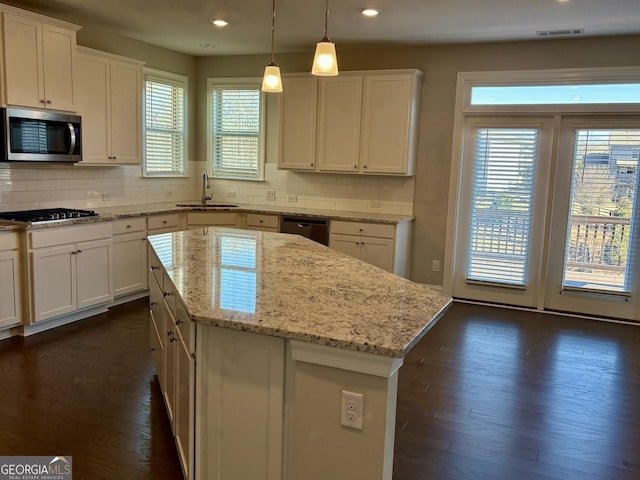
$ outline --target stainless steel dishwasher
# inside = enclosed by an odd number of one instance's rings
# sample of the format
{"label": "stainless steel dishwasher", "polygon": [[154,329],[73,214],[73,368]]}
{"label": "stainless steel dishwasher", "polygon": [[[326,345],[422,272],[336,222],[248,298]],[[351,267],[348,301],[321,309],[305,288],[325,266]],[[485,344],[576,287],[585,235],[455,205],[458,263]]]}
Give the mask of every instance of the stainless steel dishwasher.
{"label": "stainless steel dishwasher", "polygon": [[298,234],[322,244],[328,246],[329,240],[329,219],[325,218],[298,216],[283,216],[281,222],[280,232],[283,233]]}

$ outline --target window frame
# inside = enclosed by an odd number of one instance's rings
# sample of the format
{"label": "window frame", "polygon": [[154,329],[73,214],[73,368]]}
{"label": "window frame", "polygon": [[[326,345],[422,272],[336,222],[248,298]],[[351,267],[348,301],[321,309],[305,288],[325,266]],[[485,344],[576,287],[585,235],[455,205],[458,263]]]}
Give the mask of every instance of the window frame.
{"label": "window frame", "polygon": [[[151,68],[143,67],[142,104],[142,145],[143,151],[142,176],[149,178],[179,178],[188,177],[189,132],[188,111],[188,102],[189,98],[188,87],[188,77],[183,75]],[[153,81],[177,87],[183,88],[183,129],[182,133],[183,141],[183,158],[182,167],[180,172],[175,171],[166,173],[162,172],[149,172],[147,168],[147,153],[146,134],[147,130],[146,117],[146,107],[147,103],[146,86],[147,81]]]}
{"label": "window frame", "polygon": [[[211,171],[211,178],[230,180],[239,180],[260,182],[265,180],[266,142],[266,95],[261,89],[262,78],[256,77],[217,77],[207,79],[207,166]],[[213,90],[241,90],[254,89],[258,91],[260,100],[259,111],[258,154],[258,171],[255,177],[251,177],[244,175],[222,175],[216,172],[214,166],[213,152],[214,148],[213,143],[213,121],[212,114]]]}

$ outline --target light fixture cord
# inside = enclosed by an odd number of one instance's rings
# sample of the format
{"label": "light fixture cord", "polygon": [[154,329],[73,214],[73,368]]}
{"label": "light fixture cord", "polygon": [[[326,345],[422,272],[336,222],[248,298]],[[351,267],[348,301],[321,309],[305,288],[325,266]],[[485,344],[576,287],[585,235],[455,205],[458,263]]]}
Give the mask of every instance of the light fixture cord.
{"label": "light fixture cord", "polygon": [[272,15],[271,36],[271,64],[274,64],[275,44],[275,19],[276,13],[275,8],[276,4],[276,0],[273,0],[272,9]]}
{"label": "light fixture cord", "polygon": [[328,30],[328,19],[329,15],[328,0],[325,0],[325,16],[324,35],[323,42],[329,42],[329,39],[327,34]]}

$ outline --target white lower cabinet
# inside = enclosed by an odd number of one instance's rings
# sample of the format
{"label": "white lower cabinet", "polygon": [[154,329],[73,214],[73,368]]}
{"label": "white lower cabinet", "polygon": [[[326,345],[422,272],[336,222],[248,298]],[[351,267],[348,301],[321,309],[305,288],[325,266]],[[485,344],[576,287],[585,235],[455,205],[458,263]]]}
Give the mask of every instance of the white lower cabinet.
{"label": "white lower cabinet", "polygon": [[195,357],[195,336],[192,331],[193,326],[184,306],[176,296],[173,286],[162,269],[157,267],[160,263],[153,249],[149,248],[149,271],[148,278],[150,298],[150,344],[153,359],[175,441],[185,480],[194,480],[194,453],[195,431],[194,425],[195,411]]}
{"label": "white lower cabinet", "polygon": [[124,219],[113,222],[114,274],[114,296],[117,297],[146,290],[148,286],[147,279],[147,254],[146,223],[143,217]]}
{"label": "white lower cabinet", "polygon": [[196,358],[198,367],[196,384],[199,388],[196,395],[196,438],[197,478],[211,480],[244,479],[281,480],[283,473],[282,458],[284,383],[284,339],[212,326],[197,324]]}
{"label": "white lower cabinet", "polygon": [[409,255],[411,232],[411,222],[403,222],[396,224],[384,224],[369,222],[356,222],[331,220],[329,247],[376,266],[384,270],[405,277],[409,275]]}
{"label": "white lower cabinet", "polygon": [[113,301],[113,276],[111,227],[108,223],[90,226],[66,227],[50,230],[46,229],[30,232],[30,276],[32,299],[31,322],[35,323],[75,312],[86,308]]}
{"label": "white lower cabinet", "polygon": [[18,325],[22,322],[21,315],[21,292],[20,257],[18,247],[18,238],[16,233],[0,233],[0,284],[3,286],[0,289],[0,329]]}

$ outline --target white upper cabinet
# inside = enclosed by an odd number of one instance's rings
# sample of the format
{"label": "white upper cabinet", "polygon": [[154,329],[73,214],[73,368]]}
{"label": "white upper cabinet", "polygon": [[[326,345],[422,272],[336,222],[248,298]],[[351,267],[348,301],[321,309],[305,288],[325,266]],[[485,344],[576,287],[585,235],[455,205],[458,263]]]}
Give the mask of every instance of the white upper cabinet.
{"label": "white upper cabinet", "polygon": [[78,110],[83,120],[83,160],[80,164],[139,164],[141,160],[141,128],[142,62],[132,60],[85,48],[78,47],[77,73]]}
{"label": "white upper cabinet", "polygon": [[344,172],[358,171],[360,151],[360,144],[362,89],[363,81],[361,75],[354,76],[342,76],[321,78],[319,85],[318,133],[317,151],[318,157],[318,167],[319,171]]}
{"label": "white upper cabinet", "polygon": [[384,71],[344,72],[336,77],[311,78],[302,76],[284,77],[281,110],[281,154],[279,168],[284,169],[356,174],[412,176],[415,172],[415,165],[419,103],[422,72],[415,70],[388,70]]}
{"label": "white upper cabinet", "polygon": [[3,12],[4,68],[5,92],[6,104],[66,111],[75,111],[74,65],[76,48],[76,32],[79,28],[68,23],[64,27],[44,22],[38,17],[25,16]]}
{"label": "white upper cabinet", "polygon": [[280,133],[281,137],[280,160],[279,167],[283,168],[301,170],[315,170],[316,158],[316,127],[318,78],[313,76],[290,77],[283,77],[283,93],[281,97],[280,119],[281,123]]}
{"label": "white upper cabinet", "polygon": [[419,101],[419,89],[420,77],[416,74],[382,74],[365,76],[364,81],[363,108],[363,124],[361,142],[361,169],[366,173],[414,175],[416,144],[416,131]]}

